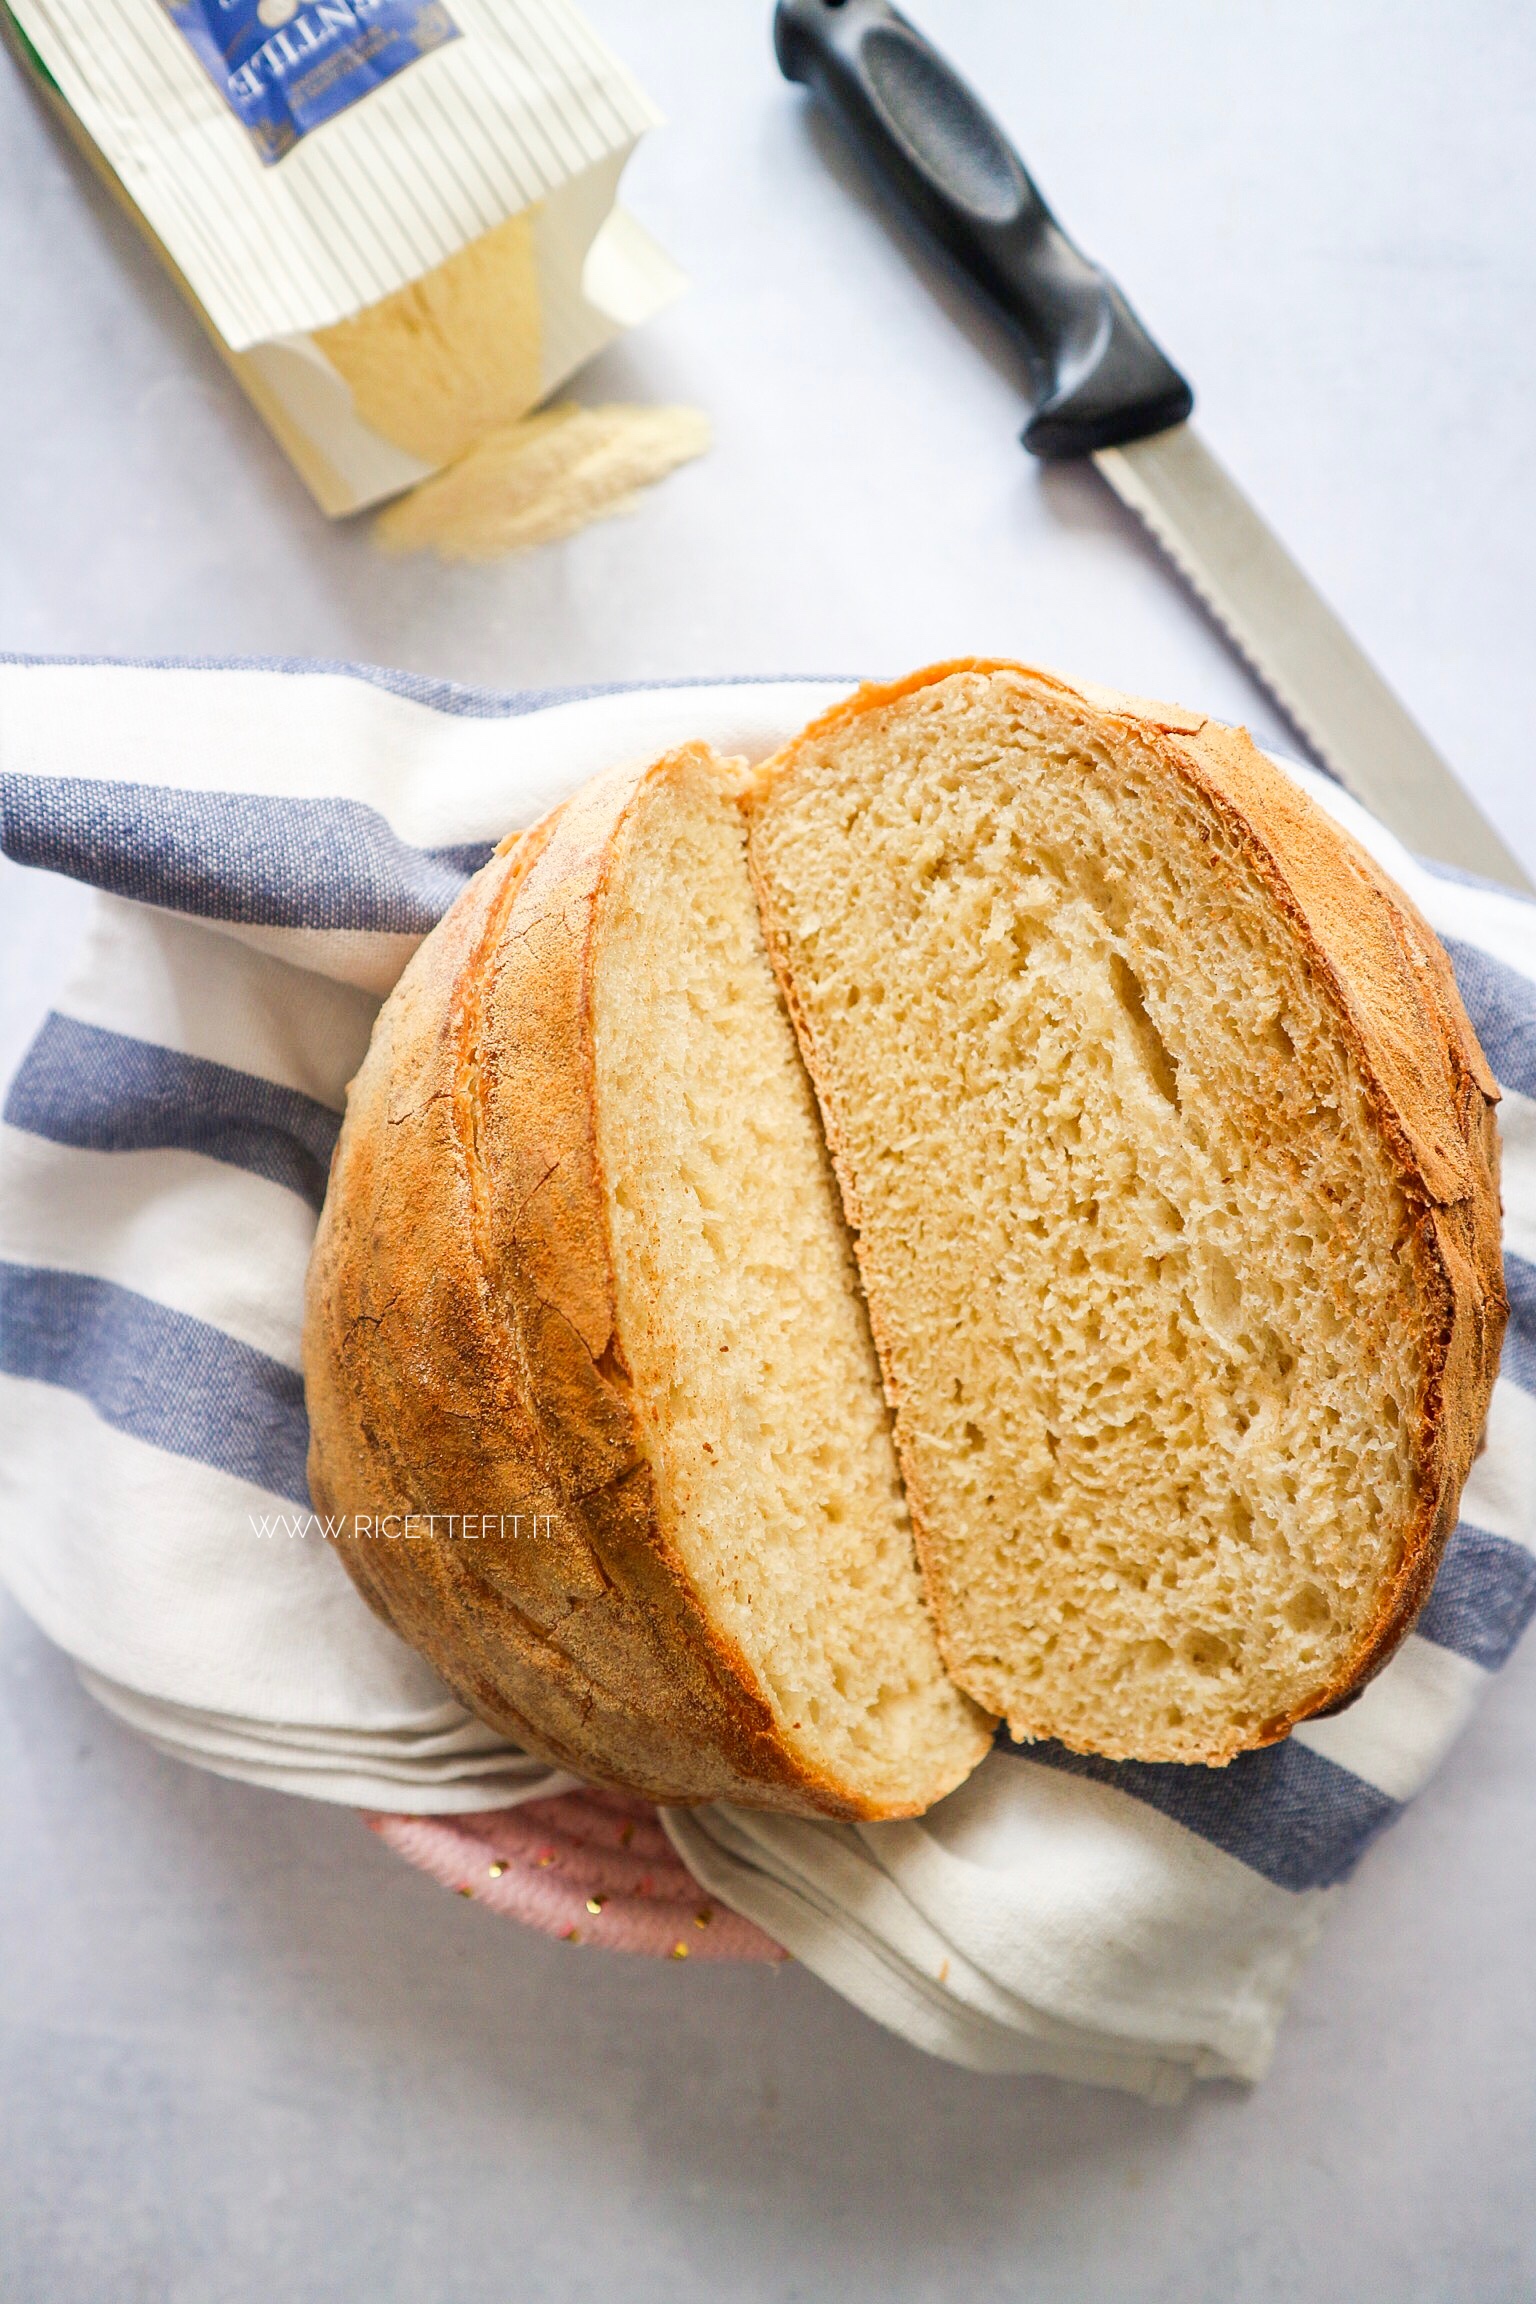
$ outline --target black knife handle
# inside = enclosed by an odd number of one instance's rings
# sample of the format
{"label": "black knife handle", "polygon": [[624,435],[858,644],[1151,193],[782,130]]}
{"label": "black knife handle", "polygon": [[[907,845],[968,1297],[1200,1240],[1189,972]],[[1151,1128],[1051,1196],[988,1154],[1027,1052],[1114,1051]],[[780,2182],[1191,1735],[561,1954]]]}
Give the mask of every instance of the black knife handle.
{"label": "black knife handle", "polygon": [[1060,227],[1002,129],[938,51],[886,0],[778,0],[774,20],[774,49],[785,77],[806,83],[825,100],[881,175],[1021,336],[1034,382],[1036,408],[1021,438],[1041,458],[1071,458],[1167,429],[1189,417],[1192,389],[1148,335],[1112,281],[1079,252]]}

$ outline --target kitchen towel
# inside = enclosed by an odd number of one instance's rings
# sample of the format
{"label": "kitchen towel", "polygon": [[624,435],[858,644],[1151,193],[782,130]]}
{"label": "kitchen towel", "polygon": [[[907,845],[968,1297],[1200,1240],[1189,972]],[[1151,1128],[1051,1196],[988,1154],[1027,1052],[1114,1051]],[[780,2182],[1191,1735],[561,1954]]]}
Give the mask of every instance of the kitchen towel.
{"label": "kitchen towel", "polygon": [[[309,1513],[299,1341],[303,1272],[341,1107],[381,996],[488,849],[599,769],[697,737],[756,759],[847,690],[847,682],[751,681],[500,695],[344,666],[63,663],[0,661],[0,845],[17,861],[90,881],[101,893],[77,969],[8,1088],[0,1137],[0,1570],[19,1603],[75,1660],[90,1691],[166,1752],[247,1781],[386,1812],[450,1818],[564,1795],[572,1785],[477,1723],[362,1604]],[[968,1784],[920,1821],[855,1827],[713,1808],[667,1815],[667,1832],[705,1892],[746,1917],[864,2009],[926,2049],[980,2069],[1054,2072],[1171,2099],[1199,2076],[1255,2077],[1265,2065],[1291,1983],[1345,1875],[1431,1774],[1536,1606],[1536,907],[1413,859],[1333,784],[1292,771],[1405,885],[1449,945],[1469,1011],[1500,1082],[1511,1328],[1482,1453],[1428,1609],[1394,1661],[1349,1710],[1220,1770],[1096,1762],[1048,1745],[999,1746]]]}

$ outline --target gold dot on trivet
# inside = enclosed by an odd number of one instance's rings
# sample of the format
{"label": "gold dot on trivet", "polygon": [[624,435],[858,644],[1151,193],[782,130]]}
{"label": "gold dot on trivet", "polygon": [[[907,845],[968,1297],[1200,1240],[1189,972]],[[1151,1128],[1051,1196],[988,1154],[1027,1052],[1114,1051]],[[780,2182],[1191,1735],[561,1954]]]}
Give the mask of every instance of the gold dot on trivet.
{"label": "gold dot on trivet", "polygon": [[491,1878],[499,1878],[507,1871],[507,1865],[503,1862],[498,1861],[491,1864],[488,1868],[488,1873]]}
{"label": "gold dot on trivet", "polygon": [[600,1914],[604,1907],[605,1899],[601,1897],[589,1897],[586,1901],[586,1908],[588,1912],[594,1915]]}
{"label": "gold dot on trivet", "polygon": [[696,1927],[702,1929],[710,1925],[713,1917],[712,1907],[703,1907],[696,1913],[694,1923]]}
{"label": "gold dot on trivet", "polygon": [[580,1942],[579,1930],[573,1927],[562,1933],[561,1941],[568,1942]]}
{"label": "gold dot on trivet", "polygon": [[471,1886],[461,1885],[456,1892],[461,1896],[468,1898],[473,1898],[473,1890]]}
{"label": "gold dot on trivet", "polygon": [[669,1957],[678,1960],[688,1958],[688,1947],[685,1941],[679,1940],[671,1949]]}
{"label": "gold dot on trivet", "polygon": [[535,1861],[539,1868],[546,1868],[554,1863],[555,1859],[553,1853],[545,1853],[537,1857]]}

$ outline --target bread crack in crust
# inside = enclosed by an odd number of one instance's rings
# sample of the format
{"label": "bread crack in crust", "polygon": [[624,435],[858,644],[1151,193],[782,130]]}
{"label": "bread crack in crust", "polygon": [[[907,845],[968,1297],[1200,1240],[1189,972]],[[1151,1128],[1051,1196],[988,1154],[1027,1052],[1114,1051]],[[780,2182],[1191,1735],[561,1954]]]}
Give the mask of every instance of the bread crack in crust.
{"label": "bread crack in crust", "polygon": [[1492,1080],[1461,1008],[1444,954],[1405,896],[1236,730],[1008,665],[942,667],[840,706],[758,771],[749,791],[750,853],[769,939],[827,1127],[896,1422],[897,1445],[945,1660],[957,1684],[1027,1737],[1122,1759],[1222,1762],[1348,1696],[1388,1657],[1426,1596],[1485,1417],[1504,1324]]}

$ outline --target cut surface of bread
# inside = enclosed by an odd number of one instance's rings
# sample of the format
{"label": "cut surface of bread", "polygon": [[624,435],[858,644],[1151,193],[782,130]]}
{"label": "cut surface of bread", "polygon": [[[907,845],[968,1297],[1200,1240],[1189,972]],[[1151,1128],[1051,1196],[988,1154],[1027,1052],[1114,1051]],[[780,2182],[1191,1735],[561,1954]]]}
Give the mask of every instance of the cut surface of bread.
{"label": "cut surface of bread", "polygon": [[762,941],[733,786],[721,763],[694,747],[647,770],[603,777],[488,867],[416,957],[385,1009],[350,1100],[311,1275],[306,1361],[317,1510],[496,1515],[491,1539],[339,1546],[363,1592],[481,1714],[550,1759],[667,1801],[718,1798],[851,1818],[918,1813],[965,1778],[990,1743],[991,1723],[946,1677],[923,1593],[873,1345],[812,1095]]}
{"label": "cut surface of bread", "polygon": [[1007,666],[962,664],[855,697],[765,764],[748,793],[751,857],[769,937],[826,1121],[896,1418],[897,1443],[945,1658],[957,1683],[1026,1737],[1120,1758],[1221,1762],[1348,1696],[1392,1652],[1426,1595],[1483,1423],[1504,1323],[1491,1078],[1462,1012],[1443,952],[1402,894],[1240,732]]}
{"label": "cut surface of bread", "polygon": [[764,947],[746,863],[741,813],[707,767],[680,765],[629,813],[605,901],[593,983],[597,1150],[607,1194],[619,1347],[627,1365],[664,1529],[713,1624],[742,1653],[786,1737],[813,1767],[862,1786],[882,1805],[907,1806],[966,1774],[986,1743],[975,1713],[947,1684],[921,1587],[873,1343],[815,1103]]}

